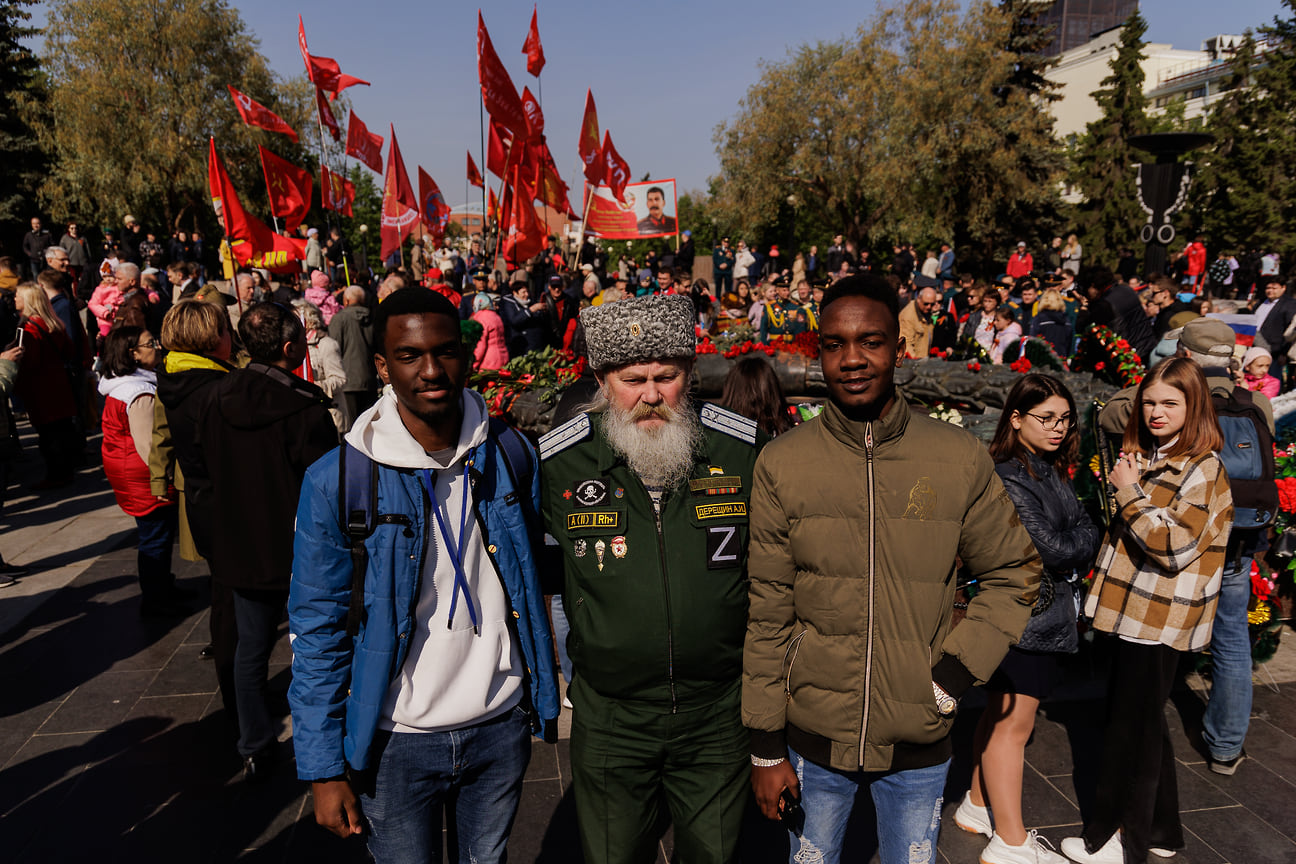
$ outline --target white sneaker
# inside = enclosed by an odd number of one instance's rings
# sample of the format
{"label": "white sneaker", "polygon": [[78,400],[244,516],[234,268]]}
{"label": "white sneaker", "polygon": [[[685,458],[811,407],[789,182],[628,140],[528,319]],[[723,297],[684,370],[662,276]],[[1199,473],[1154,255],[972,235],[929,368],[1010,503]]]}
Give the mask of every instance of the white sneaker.
{"label": "white sneaker", "polygon": [[1150,847],[1149,851],[1153,855],[1160,858],[1172,858],[1177,854],[1177,850],[1159,847]]}
{"label": "white sneaker", "polygon": [[1083,838],[1075,837],[1062,839],[1061,850],[1071,860],[1080,864],[1124,864],[1123,848],[1118,830],[1096,853],[1087,853]]}
{"label": "white sneaker", "polygon": [[994,835],[980,855],[979,861],[983,864],[1068,864],[1067,859],[1056,853],[1046,839],[1037,835],[1037,831],[1028,831],[1026,841],[1020,846],[1010,845],[998,835]]}
{"label": "white sneaker", "polygon": [[976,805],[970,800],[970,790],[964,797],[954,815],[954,821],[957,826],[964,831],[975,834],[981,834],[987,837],[994,837],[991,814],[988,807]]}

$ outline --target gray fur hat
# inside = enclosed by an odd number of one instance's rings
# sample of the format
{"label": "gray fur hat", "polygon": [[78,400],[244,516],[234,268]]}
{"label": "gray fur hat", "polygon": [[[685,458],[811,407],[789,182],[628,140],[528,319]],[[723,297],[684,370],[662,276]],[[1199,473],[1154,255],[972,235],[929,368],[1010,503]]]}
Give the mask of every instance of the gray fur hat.
{"label": "gray fur hat", "polygon": [[696,349],[695,310],[691,298],[681,295],[647,295],[585,308],[578,314],[585,331],[590,368],[602,370],[646,361],[694,357]]}

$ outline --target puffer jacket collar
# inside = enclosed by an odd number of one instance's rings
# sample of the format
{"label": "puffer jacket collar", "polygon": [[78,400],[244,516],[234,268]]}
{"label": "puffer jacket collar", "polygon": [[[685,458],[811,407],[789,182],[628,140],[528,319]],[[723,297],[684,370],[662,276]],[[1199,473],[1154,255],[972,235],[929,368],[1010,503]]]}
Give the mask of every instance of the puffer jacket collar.
{"label": "puffer jacket collar", "polygon": [[[865,452],[869,422],[850,420],[836,404],[830,401],[821,416],[825,431],[833,437],[854,450]],[[871,422],[874,450],[897,442],[904,434],[909,422],[911,410],[902,395],[898,391],[891,407],[884,416]]]}

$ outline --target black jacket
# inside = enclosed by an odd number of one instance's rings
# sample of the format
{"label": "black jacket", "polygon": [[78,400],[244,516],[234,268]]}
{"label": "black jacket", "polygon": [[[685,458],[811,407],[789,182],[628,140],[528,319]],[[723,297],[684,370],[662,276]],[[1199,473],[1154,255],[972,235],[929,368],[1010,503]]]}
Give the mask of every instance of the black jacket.
{"label": "black jacket", "polygon": [[338,435],[328,410],[328,399],[319,388],[276,367],[255,363],[227,374],[213,391],[200,422],[201,451],[210,485],[209,506],[196,516],[208,520],[212,543],[209,559],[213,578],[226,586],[247,590],[288,590],[293,556],[294,522],[302,480],[308,467],[338,445]]}
{"label": "black jacket", "polygon": [[210,557],[211,547],[210,520],[201,515],[209,509],[210,484],[199,444],[200,423],[213,387],[228,375],[226,363],[223,370],[197,368],[171,373],[160,367],[157,372],[157,397],[165,411],[173,453],[184,479],[184,492],[191,532],[196,549],[205,559]]}
{"label": "black jacket", "polygon": [[1281,365],[1285,357],[1289,344],[1283,336],[1296,315],[1296,299],[1283,294],[1275,303],[1259,329],[1259,335],[1274,357],[1277,365]]}
{"label": "black jacket", "polygon": [[1158,340],[1142,304],[1136,294],[1128,285],[1117,283],[1106,292],[1101,299],[1091,305],[1088,325],[1107,325],[1119,336],[1128,341],[1134,350],[1145,362]]}
{"label": "black jacket", "polygon": [[1071,353],[1071,345],[1074,333],[1072,326],[1067,321],[1065,311],[1049,309],[1041,309],[1031,319],[1028,336],[1040,338],[1048,342],[1059,355],[1065,357]]}
{"label": "black jacket", "polygon": [[1087,573],[1095,558],[1100,540],[1099,531],[1079,502],[1072,483],[1061,478],[1050,463],[1035,454],[1026,453],[1036,478],[1019,459],[1011,459],[998,463],[995,468],[1042,560],[1044,572],[1039,599],[1017,647],[1025,650],[1074,653],[1078,650],[1076,594],[1078,590],[1078,579]]}

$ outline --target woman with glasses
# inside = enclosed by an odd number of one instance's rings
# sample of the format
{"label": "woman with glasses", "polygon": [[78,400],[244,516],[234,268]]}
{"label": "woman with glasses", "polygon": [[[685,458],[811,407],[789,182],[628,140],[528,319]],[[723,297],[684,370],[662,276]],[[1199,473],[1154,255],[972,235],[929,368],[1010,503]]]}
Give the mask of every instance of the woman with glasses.
{"label": "woman with glasses", "polygon": [[956,812],[954,821],[964,830],[992,838],[979,858],[983,864],[1015,864],[1021,862],[1064,864],[1064,858],[1045,847],[1034,831],[1025,830],[1021,805],[1024,749],[1033,731],[1037,708],[1061,679],[1063,656],[1078,651],[1077,621],[1079,580],[1093,561],[1100,539],[1098,530],[1080,504],[1069,476],[1077,456],[1080,436],[1073,397],[1059,380],[1039,373],[1022,376],[1009,393],[990,449],[997,471],[1045,566],[1038,598],[1024,633],[987,684],[988,703],[976,730],[972,786]]}
{"label": "woman with glasses", "polygon": [[98,389],[104,397],[102,458],[104,470],[121,509],[136,520],[139,536],[137,562],[143,614],[148,616],[168,613],[179,598],[171,568],[171,554],[177,531],[176,493],[172,487],[163,498],[152,493],[148,461],[152,445],[155,400],[157,387],[155,370],[161,357],[158,343],[148,330],[133,326],[118,326],[107,333],[103,352],[104,374]]}

